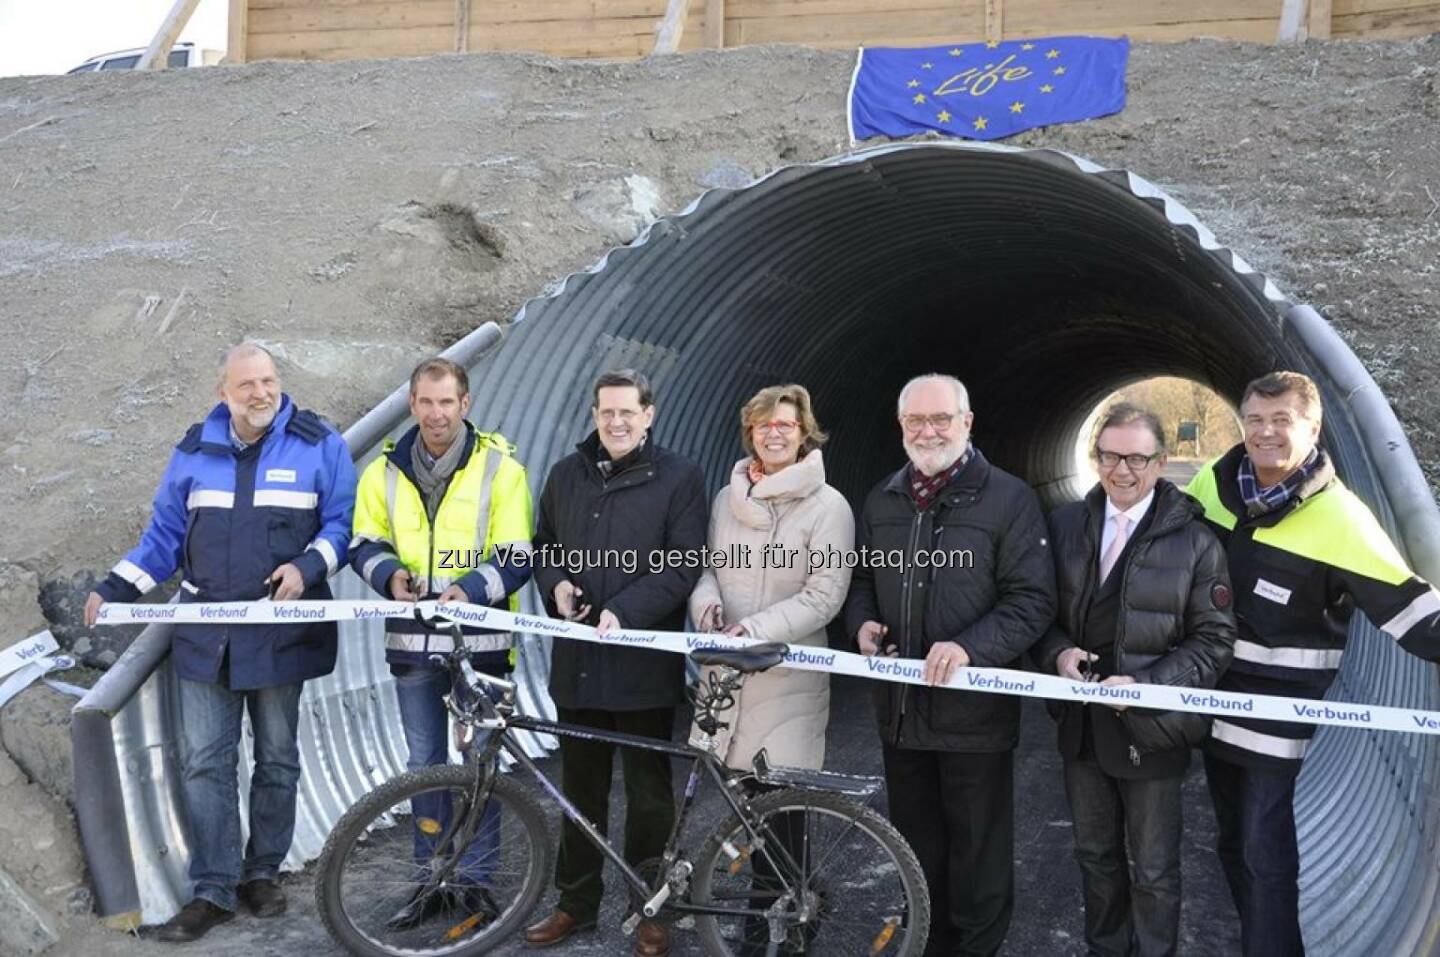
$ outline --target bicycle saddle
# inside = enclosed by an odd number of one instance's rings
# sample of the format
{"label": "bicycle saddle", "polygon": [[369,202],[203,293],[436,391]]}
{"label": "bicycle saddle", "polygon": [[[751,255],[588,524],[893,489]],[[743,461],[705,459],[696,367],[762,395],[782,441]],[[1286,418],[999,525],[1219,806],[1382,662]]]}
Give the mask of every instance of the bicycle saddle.
{"label": "bicycle saddle", "polygon": [[737,649],[698,649],[690,652],[689,657],[698,664],[728,667],[745,674],[764,671],[781,663],[788,652],[788,645],[780,642],[768,642]]}

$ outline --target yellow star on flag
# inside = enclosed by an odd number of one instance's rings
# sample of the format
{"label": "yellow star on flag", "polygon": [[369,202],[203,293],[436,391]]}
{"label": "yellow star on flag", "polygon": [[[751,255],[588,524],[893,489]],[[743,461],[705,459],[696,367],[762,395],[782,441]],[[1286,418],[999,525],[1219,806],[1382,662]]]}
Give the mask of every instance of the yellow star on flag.
{"label": "yellow star on flag", "polygon": [[999,41],[994,39],[986,41],[986,47],[989,49],[996,49],[999,45]]}
{"label": "yellow star on flag", "polygon": [[922,69],[929,70],[933,68],[933,63],[927,62],[922,64]]}
{"label": "yellow star on flag", "polygon": [[1026,43],[1022,45],[1021,49],[1025,51],[1033,50],[1035,45],[1032,43]]}
{"label": "yellow star on flag", "polygon": [[912,79],[908,82],[907,86],[912,89],[920,86],[920,81]]}
{"label": "yellow star on flag", "polygon": [[974,128],[978,131],[982,131],[986,129],[988,125],[988,118],[982,116],[975,119],[974,124]]}
{"label": "yellow star on flag", "polygon": [[1060,66],[1053,71],[1054,75],[1058,76],[1066,74],[1066,69],[1064,66]]}
{"label": "yellow star on flag", "polygon": [[959,48],[954,48],[949,51],[949,55],[953,57],[958,57],[962,55],[963,51]]}
{"label": "yellow star on flag", "polygon": [[1053,87],[1049,84],[1045,84],[1040,87],[1040,92],[1045,93],[1049,93],[1053,92]]}
{"label": "yellow star on flag", "polygon": [[1017,101],[1010,105],[1010,113],[1019,114],[1023,112],[1024,108],[1023,102]]}
{"label": "yellow star on flag", "polygon": [[937,115],[937,120],[941,123],[948,123],[952,117],[948,111],[943,110]]}
{"label": "yellow star on flag", "polygon": [[918,93],[913,98],[912,102],[916,104],[921,104],[925,103],[927,98],[924,93]]}
{"label": "yellow star on flag", "polygon": [[1050,49],[1046,54],[1046,59],[1054,59],[1059,57],[1060,55],[1059,51],[1055,49]]}

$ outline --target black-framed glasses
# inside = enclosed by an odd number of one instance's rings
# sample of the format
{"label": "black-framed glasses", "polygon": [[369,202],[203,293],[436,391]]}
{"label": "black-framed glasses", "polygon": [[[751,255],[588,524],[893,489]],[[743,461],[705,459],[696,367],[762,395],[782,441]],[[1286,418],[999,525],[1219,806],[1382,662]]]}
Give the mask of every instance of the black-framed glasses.
{"label": "black-framed glasses", "polygon": [[1103,450],[1097,448],[1095,454],[1100,466],[1109,469],[1117,467],[1120,462],[1124,461],[1132,472],[1139,472],[1148,467],[1150,463],[1159,458],[1163,453],[1159,452],[1148,455],[1137,453],[1123,455],[1119,453]]}

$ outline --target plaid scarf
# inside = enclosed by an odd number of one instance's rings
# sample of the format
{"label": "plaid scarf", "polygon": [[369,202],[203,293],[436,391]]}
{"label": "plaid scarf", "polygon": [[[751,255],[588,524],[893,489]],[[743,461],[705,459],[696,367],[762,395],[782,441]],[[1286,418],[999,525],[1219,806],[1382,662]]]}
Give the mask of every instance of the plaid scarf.
{"label": "plaid scarf", "polygon": [[1280,482],[1267,487],[1261,487],[1254,471],[1253,464],[1248,454],[1242,457],[1238,471],[1239,488],[1249,516],[1263,515],[1282,507],[1293,498],[1314,473],[1319,463],[1319,453],[1316,447],[1296,471]]}
{"label": "plaid scarf", "polygon": [[908,467],[908,481],[910,493],[920,511],[927,510],[942,490],[952,482],[970,460],[973,447],[968,445],[959,459],[949,468],[933,476],[925,476],[911,463]]}

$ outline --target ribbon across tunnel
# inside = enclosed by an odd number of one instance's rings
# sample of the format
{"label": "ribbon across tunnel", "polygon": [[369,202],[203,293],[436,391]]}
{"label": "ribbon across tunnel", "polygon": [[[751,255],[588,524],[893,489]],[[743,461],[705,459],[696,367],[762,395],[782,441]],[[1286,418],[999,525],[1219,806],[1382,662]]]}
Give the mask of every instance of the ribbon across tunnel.
{"label": "ribbon across tunnel", "polygon": [[[702,633],[615,629],[601,637],[594,627],[575,622],[464,603],[335,600],[273,602],[266,600],[251,602],[144,604],[104,604],[97,615],[98,625],[185,623],[220,625],[330,621],[424,617],[492,630],[682,653],[708,648],[740,648],[759,643],[758,639]],[[1011,669],[968,666],[959,669],[945,687],[961,690],[1072,702],[1086,702],[1221,716],[1242,715],[1248,718],[1440,735],[1440,711],[1435,711],[1138,683],[1112,686]],[[873,656],[813,646],[790,645],[784,667],[925,686],[921,659]]]}

